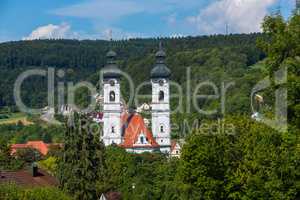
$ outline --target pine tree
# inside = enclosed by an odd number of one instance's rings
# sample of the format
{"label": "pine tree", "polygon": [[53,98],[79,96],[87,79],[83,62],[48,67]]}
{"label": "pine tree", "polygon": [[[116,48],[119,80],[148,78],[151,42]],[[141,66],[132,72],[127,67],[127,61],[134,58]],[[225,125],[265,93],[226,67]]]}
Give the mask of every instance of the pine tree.
{"label": "pine tree", "polygon": [[87,200],[97,199],[100,193],[97,193],[96,182],[103,179],[104,159],[104,147],[102,143],[99,139],[98,134],[94,134],[90,128],[91,123],[87,117],[75,114],[73,120],[69,120],[69,121],[65,138],[64,157],[61,161],[60,168],[60,175],[61,185],[63,189],[73,195],[74,199]]}

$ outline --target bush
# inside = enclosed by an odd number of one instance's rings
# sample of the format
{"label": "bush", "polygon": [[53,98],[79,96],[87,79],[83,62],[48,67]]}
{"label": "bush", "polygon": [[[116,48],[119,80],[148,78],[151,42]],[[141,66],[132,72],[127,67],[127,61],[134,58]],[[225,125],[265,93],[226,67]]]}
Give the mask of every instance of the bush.
{"label": "bush", "polygon": [[34,149],[30,148],[23,148],[25,149],[21,149],[17,150],[16,154],[16,158],[19,160],[29,163],[36,162],[34,161],[38,161],[40,160],[42,156],[40,152]]}
{"label": "bush", "polygon": [[55,157],[51,156],[49,157],[45,160],[39,161],[38,163],[39,167],[45,170],[52,175],[55,175],[57,171],[57,165],[58,159]]}
{"label": "bush", "polygon": [[0,170],[16,170],[22,168],[23,164],[24,164],[23,161],[15,159],[15,158],[11,156],[10,148],[7,144],[4,139],[0,138]]}
{"label": "bush", "polygon": [[52,187],[39,188],[27,189],[17,186],[14,184],[1,184],[0,187],[0,199],[3,200],[20,200],[18,199],[27,200],[70,200],[72,199],[63,193],[63,192],[56,188]]}
{"label": "bush", "polygon": [[0,119],[8,119],[10,117],[8,115],[4,115],[0,114]]}

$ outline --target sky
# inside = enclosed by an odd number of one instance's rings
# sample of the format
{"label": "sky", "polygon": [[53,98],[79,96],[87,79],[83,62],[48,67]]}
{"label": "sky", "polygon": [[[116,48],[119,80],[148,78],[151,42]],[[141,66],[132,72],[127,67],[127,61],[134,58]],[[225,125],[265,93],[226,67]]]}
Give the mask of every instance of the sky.
{"label": "sky", "polygon": [[0,42],[20,40],[25,40],[53,38],[80,39],[113,39],[117,40],[121,39],[159,37],[171,37],[222,34],[226,33],[226,23],[228,28],[228,33],[248,33],[261,31],[261,23],[264,17],[268,14],[273,13],[280,9],[286,19],[290,16],[295,6],[295,0],[63,0],[0,0]]}

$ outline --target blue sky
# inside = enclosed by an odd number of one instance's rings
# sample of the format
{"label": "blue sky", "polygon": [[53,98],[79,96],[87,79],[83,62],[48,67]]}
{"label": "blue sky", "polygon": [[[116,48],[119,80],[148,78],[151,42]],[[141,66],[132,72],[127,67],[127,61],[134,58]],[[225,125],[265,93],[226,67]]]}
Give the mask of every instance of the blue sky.
{"label": "blue sky", "polygon": [[111,31],[114,39],[124,39],[136,37],[154,37],[167,36],[171,37],[193,35],[205,35],[221,33],[225,33],[225,24],[228,24],[229,32],[234,33],[243,33],[256,32],[260,31],[260,25],[263,18],[266,14],[274,12],[280,5],[283,15],[287,18],[291,13],[294,8],[295,0],[182,0],[68,0],[64,1],[60,0],[26,0],[22,1],[18,0],[0,0],[0,42],[14,40],[45,38],[105,39],[109,39]]}

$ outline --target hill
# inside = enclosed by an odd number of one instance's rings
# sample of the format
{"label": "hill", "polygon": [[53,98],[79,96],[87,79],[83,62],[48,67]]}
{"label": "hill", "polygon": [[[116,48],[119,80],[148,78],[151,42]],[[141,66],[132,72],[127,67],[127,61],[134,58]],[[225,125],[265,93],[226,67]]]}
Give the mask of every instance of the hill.
{"label": "hill", "polygon": [[[119,61],[120,68],[131,75],[133,80],[136,85],[144,81],[149,80],[150,71],[154,63],[154,55],[157,50],[159,41],[162,41],[167,54],[167,63],[172,72],[171,79],[183,87],[183,92],[185,92],[185,83],[191,83],[191,89],[197,82],[210,80],[220,87],[222,82],[234,82],[236,86],[230,92],[229,101],[232,108],[227,112],[249,112],[249,98],[251,87],[259,78],[263,76],[259,68],[251,68],[251,66],[265,58],[265,54],[256,47],[256,40],[261,37],[266,37],[261,34],[237,34],[235,35],[220,35],[196,37],[151,39],[133,39],[129,40],[108,42],[99,40],[95,41],[86,40],[82,41],[72,40],[42,40],[9,42],[0,44],[0,108],[7,106],[14,107],[13,90],[13,85],[17,77],[27,69],[52,67],[65,70],[66,74],[64,81],[73,81],[86,80],[96,84],[98,80],[97,70],[101,69],[105,63],[105,55],[109,48],[113,49],[117,52]],[[47,83],[46,78],[40,77],[32,77],[25,81],[22,88],[22,97],[24,102],[32,107],[40,107],[46,105],[47,95]],[[220,101],[200,101],[198,106],[211,107],[217,107]],[[186,71],[189,66],[191,70],[191,80],[187,81]],[[122,88],[123,91],[128,90],[128,85],[125,83]],[[177,100],[172,100],[172,106],[176,108]],[[149,89],[145,88],[141,91],[145,93],[149,92]],[[187,104],[185,98],[182,104]],[[129,97],[124,93],[125,99]]]}

